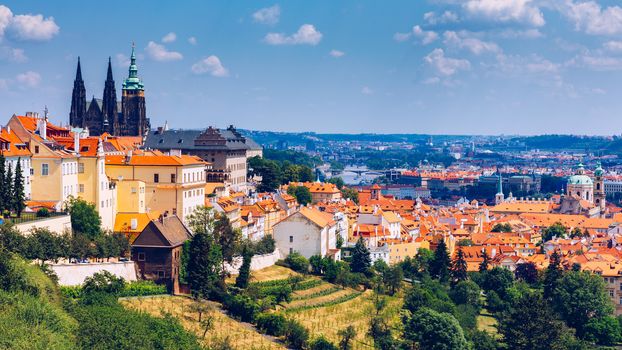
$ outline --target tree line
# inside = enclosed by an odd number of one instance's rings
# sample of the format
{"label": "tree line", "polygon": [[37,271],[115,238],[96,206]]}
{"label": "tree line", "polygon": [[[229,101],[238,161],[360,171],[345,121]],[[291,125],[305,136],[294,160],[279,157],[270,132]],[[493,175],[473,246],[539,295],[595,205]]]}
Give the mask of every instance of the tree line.
{"label": "tree line", "polygon": [[25,196],[24,179],[21,164],[21,158],[18,158],[16,164],[15,169],[12,169],[12,164],[7,162],[4,156],[0,151],[0,215],[4,215],[8,216],[13,212],[17,217],[21,217],[21,213],[25,208]]}

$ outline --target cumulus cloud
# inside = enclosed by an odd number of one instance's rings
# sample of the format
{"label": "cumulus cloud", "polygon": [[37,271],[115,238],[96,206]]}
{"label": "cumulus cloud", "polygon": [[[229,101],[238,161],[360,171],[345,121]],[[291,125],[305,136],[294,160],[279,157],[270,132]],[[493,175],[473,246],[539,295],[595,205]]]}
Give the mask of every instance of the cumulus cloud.
{"label": "cumulus cloud", "polygon": [[344,56],[345,54],[345,52],[338,50],[334,49],[329,52],[329,54],[333,57],[338,58]]}
{"label": "cumulus cloud", "polygon": [[21,86],[31,88],[37,87],[41,81],[41,77],[39,73],[32,71],[27,71],[27,72],[19,74],[16,77],[17,82],[21,84]]}
{"label": "cumulus cloud", "polygon": [[524,30],[506,29],[501,31],[495,34],[497,36],[501,38],[508,39],[535,39],[544,37],[544,34],[537,29],[530,29]]}
{"label": "cumulus cloud", "polygon": [[198,74],[209,74],[216,77],[225,77],[229,75],[228,71],[222,64],[219,58],[215,55],[211,55],[199,61],[192,65],[191,69],[193,73]]}
{"label": "cumulus cloud", "polygon": [[461,70],[466,70],[470,69],[471,65],[469,61],[465,59],[458,59],[446,57],[443,49],[437,48],[432,51],[431,53],[424,57],[424,61],[432,67],[440,74],[444,76],[451,76]]}
{"label": "cumulus cloud", "polygon": [[197,40],[196,37],[193,36],[188,38],[188,42],[192,45],[196,45],[197,44]]}
{"label": "cumulus cloud", "polygon": [[282,33],[269,33],[265,36],[264,41],[271,45],[294,45],[298,44],[317,45],[321,41],[322,37],[322,33],[317,30],[314,25],[308,24],[303,24],[298,30],[297,32],[289,36]]}
{"label": "cumulus cloud", "polygon": [[443,12],[443,13],[439,15],[434,12],[429,12],[425,13],[423,18],[428,24],[433,25],[451,23],[459,21],[459,17],[456,13],[447,10]]}
{"label": "cumulus cloud", "polygon": [[622,52],[622,41],[609,41],[603,44],[603,45],[606,50],[614,52]]}
{"label": "cumulus cloud", "polygon": [[57,35],[60,29],[58,25],[55,22],[53,17],[44,18],[43,15],[39,14],[14,15],[10,9],[4,5],[0,5],[0,38],[4,36],[6,33],[10,34],[12,38],[25,41],[31,40],[34,41],[43,41],[48,40]]}
{"label": "cumulus cloud", "polygon": [[126,67],[130,65],[130,59],[127,55],[120,53],[119,53],[115,55],[116,62],[118,66]]}
{"label": "cumulus cloud", "polygon": [[371,88],[367,86],[363,86],[361,90],[361,93],[365,95],[372,95],[374,92]]}
{"label": "cumulus cloud", "polygon": [[170,43],[176,41],[177,37],[175,33],[174,32],[170,32],[164,36],[161,40],[164,43]]}
{"label": "cumulus cloud", "polygon": [[462,6],[468,14],[473,17],[482,18],[496,22],[513,22],[526,24],[539,27],[545,24],[544,16],[538,6],[531,0],[468,0]]}
{"label": "cumulus cloud", "polygon": [[25,54],[23,49],[16,48],[12,48],[7,46],[3,47],[0,47],[0,58],[5,59],[12,62],[16,62],[20,63],[25,62],[29,59],[28,58]]}
{"label": "cumulus cloud", "polygon": [[410,32],[406,33],[398,33],[394,34],[394,39],[400,42],[408,40],[412,37],[421,39],[421,43],[425,45],[429,44],[433,42],[438,38],[438,34],[433,31],[427,31],[423,29],[418,25],[415,25]]}
{"label": "cumulus cloud", "polygon": [[145,49],[145,51],[150,58],[156,61],[164,62],[171,61],[175,61],[183,59],[183,55],[181,53],[174,51],[170,51],[165,48],[165,46],[156,43],[152,41],[150,41]]}
{"label": "cumulus cloud", "polygon": [[622,33],[622,8],[618,6],[612,6],[604,8],[595,1],[577,2],[570,0],[566,0],[559,8],[562,13],[574,23],[576,30],[584,31],[588,34],[597,35],[613,35]]}
{"label": "cumulus cloud", "polygon": [[278,4],[267,8],[263,8],[257,11],[252,15],[254,22],[265,24],[273,25],[279,22],[280,16],[280,8]]}
{"label": "cumulus cloud", "polygon": [[458,33],[454,31],[447,31],[443,34],[444,38],[444,42],[446,45],[468,50],[474,54],[479,55],[483,53],[497,53],[501,51],[499,47],[496,43],[483,41],[479,39],[474,37],[470,37],[467,32],[462,32]]}

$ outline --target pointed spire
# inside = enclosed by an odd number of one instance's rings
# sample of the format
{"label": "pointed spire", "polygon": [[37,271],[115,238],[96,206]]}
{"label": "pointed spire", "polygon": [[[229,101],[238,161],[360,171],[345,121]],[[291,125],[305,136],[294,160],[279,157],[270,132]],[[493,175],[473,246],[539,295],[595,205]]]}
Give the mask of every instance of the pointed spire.
{"label": "pointed spire", "polygon": [[76,76],[75,80],[78,81],[82,81],[82,76],[81,69],[80,58],[78,55],[78,60],[77,67]]}
{"label": "pointed spire", "polygon": [[113,77],[111,65],[111,57],[109,56],[108,66],[107,71],[107,81],[113,81]]}

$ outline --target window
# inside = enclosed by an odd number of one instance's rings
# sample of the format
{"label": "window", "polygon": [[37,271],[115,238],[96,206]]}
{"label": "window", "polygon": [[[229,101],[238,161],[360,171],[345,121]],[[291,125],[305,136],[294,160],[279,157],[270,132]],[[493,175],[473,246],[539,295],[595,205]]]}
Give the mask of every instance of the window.
{"label": "window", "polygon": [[84,163],[78,163],[78,173],[83,174],[84,172]]}
{"label": "window", "polygon": [[289,242],[292,243],[293,243],[293,236],[289,236]]}
{"label": "window", "polygon": [[132,187],[131,189],[131,193],[133,194],[137,192],[136,187]]}
{"label": "window", "polygon": [[48,176],[49,174],[49,165],[45,163],[43,163],[41,169],[41,175],[44,176]]}
{"label": "window", "polygon": [[79,193],[84,193],[84,184],[79,184]]}
{"label": "window", "polygon": [[159,174],[154,174],[154,183],[159,183]]}
{"label": "window", "polygon": [[146,260],[146,256],[145,253],[141,252],[139,252],[138,255],[138,261],[144,261]]}
{"label": "window", "polygon": [[164,278],[165,276],[165,271],[163,270],[158,270],[158,278]]}
{"label": "window", "polygon": [[39,146],[35,146],[35,153],[38,154],[39,152]]}
{"label": "window", "polygon": [[292,254],[293,252],[293,248],[290,247],[289,250],[289,254]]}
{"label": "window", "polygon": [[34,175],[34,168],[30,168],[30,175]]}
{"label": "window", "polygon": [[175,183],[176,181],[176,174],[171,174],[171,183]]}
{"label": "window", "polygon": [[614,291],[613,290],[609,290],[609,295],[612,299],[614,296]]}

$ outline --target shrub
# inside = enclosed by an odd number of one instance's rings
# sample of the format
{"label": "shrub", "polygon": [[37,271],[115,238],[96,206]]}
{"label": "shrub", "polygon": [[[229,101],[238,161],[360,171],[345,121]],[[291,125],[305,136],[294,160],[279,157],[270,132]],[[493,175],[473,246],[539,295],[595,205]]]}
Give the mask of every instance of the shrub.
{"label": "shrub", "polygon": [[260,308],[259,304],[254,300],[248,296],[237,294],[239,295],[229,296],[225,297],[224,304],[227,309],[231,315],[240,320],[244,322],[252,323],[259,312]]}
{"label": "shrub", "polygon": [[309,349],[312,350],[340,350],[322,335],[321,336],[313,340],[310,344]]}
{"label": "shrub", "polygon": [[299,253],[298,252],[294,252],[290,254],[289,254],[285,260],[285,262],[289,267],[295,271],[302,273],[307,273],[309,270],[309,261],[303,256]]}
{"label": "shrub", "polygon": [[261,238],[261,240],[255,243],[254,243],[252,247],[254,252],[256,255],[269,254],[273,252],[274,252],[276,244],[274,238],[270,235],[265,235],[265,236]]}
{"label": "shrub", "polygon": [[466,304],[471,305],[475,307],[479,310],[481,306],[480,297],[481,291],[479,287],[475,282],[471,281],[461,281],[452,288],[450,295],[452,300],[457,304]]}
{"label": "shrub", "polygon": [[277,314],[267,313],[262,313],[257,315],[255,320],[257,328],[263,333],[277,337],[285,335],[286,331],[287,321],[285,317],[281,315]]}
{"label": "shrub", "polygon": [[50,213],[48,209],[46,208],[41,208],[36,212],[36,216],[42,218],[50,217]]}
{"label": "shrub", "polygon": [[285,341],[287,345],[291,348],[296,349],[303,349],[305,348],[309,338],[309,333],[307,329],[303,325],[298,322],[294,320],[288,320],[286,327],[285,334]]}
{"label": "shrub", "polygon": [[117,277],[108,271],[104,271],[93,274],[91,277],[86,278],[83,284],[83,293],[87,294],[92,293],[96,293],[101,292],[114,295],[119,295],[125,287],[125,282],[123,278]]}

